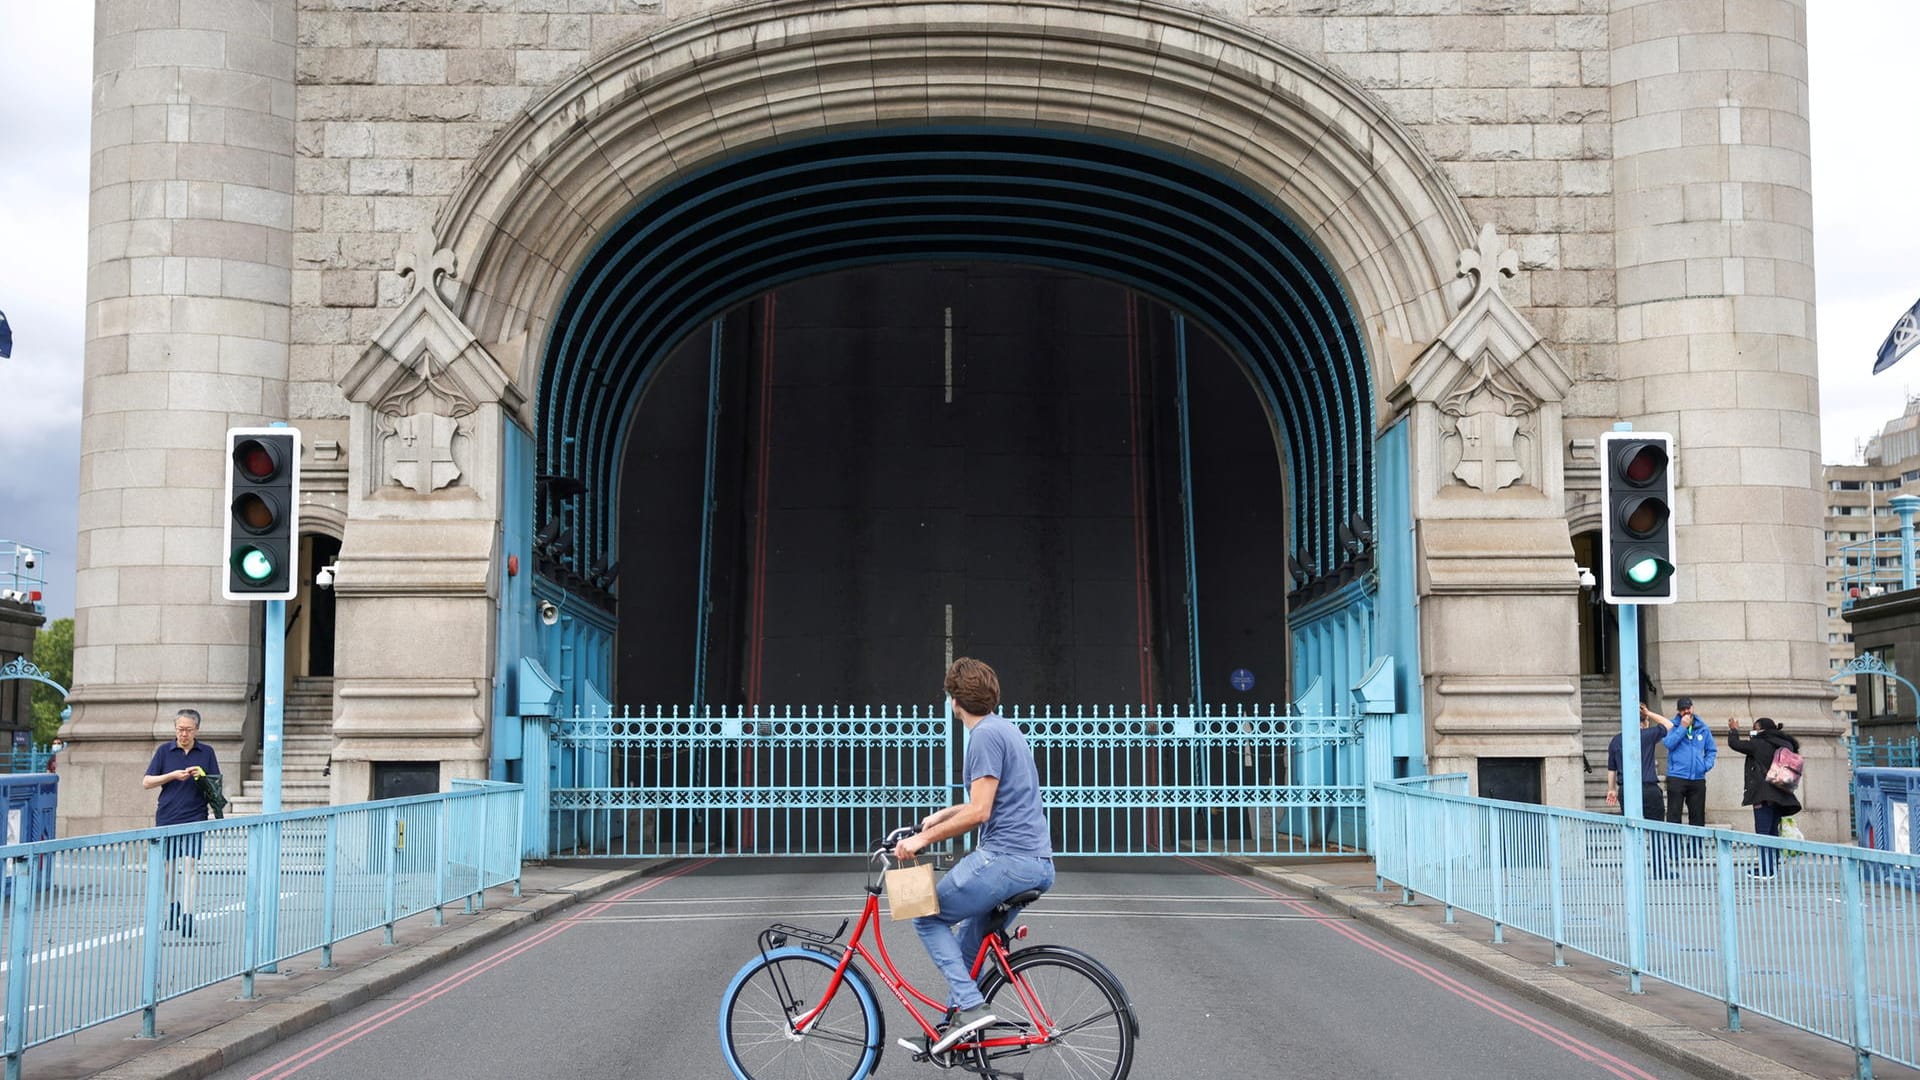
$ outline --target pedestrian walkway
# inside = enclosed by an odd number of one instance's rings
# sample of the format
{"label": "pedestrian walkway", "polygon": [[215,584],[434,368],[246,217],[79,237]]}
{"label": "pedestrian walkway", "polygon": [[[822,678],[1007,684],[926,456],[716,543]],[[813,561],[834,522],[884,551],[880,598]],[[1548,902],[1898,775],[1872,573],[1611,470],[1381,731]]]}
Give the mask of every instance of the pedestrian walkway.
{"label": "pedestrian walkway", "polygon": [[[1552,943],[1509,928],[1505,943],[1493,944],[1491,922],[1456,909],[1456,923],[1445,923],[1442,903],[1420,896],[1413,905],[1400,904],[1402,890],[1390,883],[1385,893],[1375,891],[1374,866],[1370,860],[1313,862],[1272,859],[1232,859],[1287,891],[1313,897],[1358,920],[1385,931],[1515,993],[1548,1006],[1699,1076],[1765,1080],[1807,1080],[1855,1075],[1852,1049],[1749,1012],[1742,1012],[1740,1033],[1728,1031],[1724,1003],[1647,977],[1642,995],[1628,993],[1626,973],[1602,960],[1567,949],[1565,967],[1554,968]],[[1875,1080],[1920,1080],[1920,1072],[1878,1058],[1873,1063]]]}
{"label": "pedestrian walkway", "polygon": [[23,1072],[32,1080],[75,1080],[86,1076],[111,1080],[186,1080],[211,1074],[304,1029],[372,1001],[412,979],[571,906],[647,875],[672,860],[657,859],[620,863],[525,865],[520,898],[508,886],[488,890],[482,909],[471,915],[458,906],[448,907],[444,926],[434,926],[431,917],[417,916],[395,924],[396,943],[388,947],[377,930],[340,942],[333,950],[334,968],[321,970],[318,950],[292,959],[276,974],[256,976],[254,1000],[239,1000],[240,979],[231,979],[159,1005],[157,1039],[139,1039],[139,1013],[99,1025],[28,1051]]}
{"label": "pedestrian walkway", "polygon": [[[504,887],[488,891],[485,908],[472,916],[450,907],[445,926],[435,927],[427,917],[404,920],[396,926],[397,943],[386,947],[377,931],[343,942],[334,949],[335,968],[320,971],[318,952],[295,958],[279,974],[258,976],[255,1001],[238,1001],[239,979],[231,980],[163,1004],[159,1011],[160,1038],[141,1041],[137,1013],[29,1051],[25,1072],[33,1080],[190,1080],[224,1068],[303,1029],[354,1009],[483,945],[652,873],[673,861],[661,859],[621,864],[546,864],[525,866],[521,898]],[[1303,863],[1284,859],[1232,859],[1282,890],[1312,897],[1528,999],[1541,1002],[1696,1075],[1757,1080],[1807,1080],[1854,1075],[1850,1049],[1749,1013],[1743,1015],[1743,1032],[1727,1032],[1721,1002],[1647,978],[1644,995],[1627,994],[1625,975],[1601,960],[1568,951],[1568,967],[1553,968],[1550,943],[1510,930],[1505,944],[1492,944],[1490,922],[1460,911],[1454,925],[1444,923],[1442,904],[1427,898],[1402,906],[1398,887],[1375,892],[1372,863],[1361,860]],[[1877,1080],[1920,1080],[1920,1072],[1876,1059]]]}

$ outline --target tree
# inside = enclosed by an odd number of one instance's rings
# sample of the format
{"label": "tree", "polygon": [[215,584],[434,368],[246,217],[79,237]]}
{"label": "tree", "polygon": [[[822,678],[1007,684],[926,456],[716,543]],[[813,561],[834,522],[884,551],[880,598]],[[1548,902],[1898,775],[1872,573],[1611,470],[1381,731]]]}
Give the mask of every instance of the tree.
{"label": "tree", "polygon": [[[36,635],[32,660],[48,678],[64,686],[71,687],[74,645],[74,618],[68,617],[56,620],[48,627]],[[61,725],[61,713],[66,704],[57,691],[41,683],[32,683],[33,742],[41,747],[50,744],[56,736]]]}

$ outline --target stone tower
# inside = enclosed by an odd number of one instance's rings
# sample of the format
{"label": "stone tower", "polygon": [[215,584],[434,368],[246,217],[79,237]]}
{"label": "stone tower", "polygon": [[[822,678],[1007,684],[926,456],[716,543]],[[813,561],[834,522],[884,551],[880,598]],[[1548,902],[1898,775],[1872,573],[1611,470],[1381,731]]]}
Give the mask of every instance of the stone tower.
{"label": "stone tower", "polygon": [[[1668,704],[1684,693],[1723,738],[1726,718],[1792,717],[1801,736],[1843,733],[1827,705],[1823,562],[1805,12],[1801,3],[1614,0],[1611,25],[1619,414],[1641,429],[1673,432],[1679,458],[1678,552],[1683,566],[1678,603],[1655,612],[1651,666]],[[1730,753],[1710,778],[1711,820],[1740,822],[1741,759]],[[1812,792],[1844,792],[1846,765],[1819,739]],[[1845,810],[1831,799],[1808,814],[1837,815],[1827,836],[1844,830]]]}
{"label": "stone tower", "polygon": [[224,429],[287,416],[295,159],[295,0],[252,2],[97,0],[90,258],[79,520],[73,736],[80,749],[62,762],[62,814],[91,832],[153,824],[137,782],[155,745],[170,738],[174,709],[198,708],[207,739],[221,749],[238,745],[257,666],[253,607],[221,600],[219,568]]}

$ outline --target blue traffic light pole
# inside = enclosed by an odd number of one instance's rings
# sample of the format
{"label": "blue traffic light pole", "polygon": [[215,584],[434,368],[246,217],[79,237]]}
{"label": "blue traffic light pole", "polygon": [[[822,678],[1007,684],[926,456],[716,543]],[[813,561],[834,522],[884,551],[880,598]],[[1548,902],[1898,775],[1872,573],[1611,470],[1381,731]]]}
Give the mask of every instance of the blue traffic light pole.
{"label": "blue traffic light pole", "polygon": [[[1621,802],[1623,817],[1622,867],[1628,935],[1630,993],[1642,993],[1641,974],[1646,965],[1645,905],[1646,900],[1645,861],[1647,838],[1644,822],[1639,726],[1640,706],[1639,605],[1617,603],[1621,725]],[[1632,431],[1632,423],[1620,422],[1613,426],[1616,431]]]}
{"label": "blue traffic light pole", "polygon": [[286,600],[265,600],[265,637],[263,657],[263,765],[262,813],[278,813],[282,808],[283,745],[284,723],[284,662],[286,622]]}

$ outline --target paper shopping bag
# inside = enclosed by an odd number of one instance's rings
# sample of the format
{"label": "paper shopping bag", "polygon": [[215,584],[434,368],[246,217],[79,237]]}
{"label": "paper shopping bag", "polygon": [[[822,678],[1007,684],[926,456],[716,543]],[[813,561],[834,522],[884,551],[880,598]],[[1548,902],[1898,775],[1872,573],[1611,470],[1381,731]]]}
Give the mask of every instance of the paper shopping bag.
{"label": "paper shopping bag", "polygon": [[896,921],[938,914],[939,908],[933,866],[929,863],[918,863],[886,871],[884,883],[889,902],[890,918]]}

